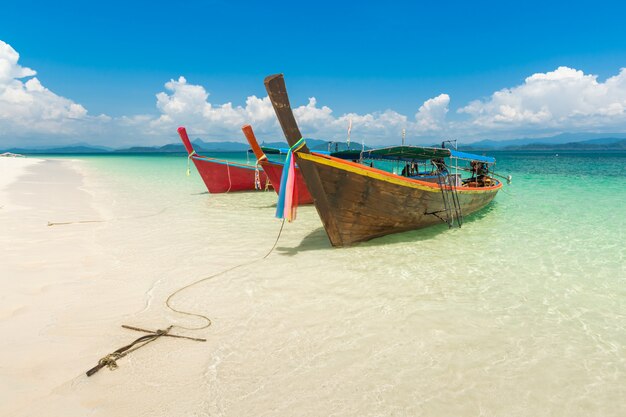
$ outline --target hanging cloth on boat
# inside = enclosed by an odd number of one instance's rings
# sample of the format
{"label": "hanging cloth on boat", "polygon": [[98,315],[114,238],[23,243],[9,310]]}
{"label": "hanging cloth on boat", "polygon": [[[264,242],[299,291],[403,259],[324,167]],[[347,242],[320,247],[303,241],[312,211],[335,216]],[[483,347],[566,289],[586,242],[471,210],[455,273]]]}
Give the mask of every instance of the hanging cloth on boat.
{"label": "hanging cloth on boat", "polygon": [[285,218],[287,221],[291,222],[296,219],[297,200],[297,194],[296,177],[294,153],[300,149],[306,144],[303,137],[288,150],[281,177],[280,190],[277,206],[276,215],[277,218],[281,219]]}

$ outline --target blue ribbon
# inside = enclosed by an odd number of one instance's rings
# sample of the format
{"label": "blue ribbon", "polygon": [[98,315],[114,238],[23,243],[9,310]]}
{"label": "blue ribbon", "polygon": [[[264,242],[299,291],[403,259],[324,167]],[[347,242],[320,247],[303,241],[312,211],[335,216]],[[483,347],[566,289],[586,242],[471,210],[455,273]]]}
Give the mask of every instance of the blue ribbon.
{"label": "blue ribbon", "polygon": [[[277,205],[276,214],[275,216],[280,219],[284,219],[285,203],[285,197],[287,192],[286,187],[289,172],[289,168],[291,161],[293,157],[293,152],[305,145],[305,140],[306,139],[302,138],[290,147],[287,153],[281,176],[280,186],[280,190]],[[295,185],[295,178],[294,183]]]}

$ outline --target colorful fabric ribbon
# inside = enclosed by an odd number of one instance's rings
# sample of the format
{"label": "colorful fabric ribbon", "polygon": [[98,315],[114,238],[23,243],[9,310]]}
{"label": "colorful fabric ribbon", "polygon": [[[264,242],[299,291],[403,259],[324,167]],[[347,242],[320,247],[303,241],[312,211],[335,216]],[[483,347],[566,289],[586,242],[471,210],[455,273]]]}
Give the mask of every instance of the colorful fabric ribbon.
{"label": "colorful fabric ribbon", "polygon": [[281,177],[280,190],[277,206],[276,215],[277,218],[282,219],[284,218],[291,223],[296,218],[297,198],[296,174],[294,154],[306,144],[303,137],[288,150]]}

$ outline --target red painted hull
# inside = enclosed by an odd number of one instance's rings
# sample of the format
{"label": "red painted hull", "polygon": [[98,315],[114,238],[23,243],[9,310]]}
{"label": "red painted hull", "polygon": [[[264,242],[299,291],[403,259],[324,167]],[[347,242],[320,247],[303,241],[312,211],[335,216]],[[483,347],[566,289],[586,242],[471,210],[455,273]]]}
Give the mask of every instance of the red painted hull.
{"label": "red painted hull", "polygon": [[[249,191],[259,189],[264,190],[270,185],[267,175],[261,170],[257,170],[255,166],[246,164],[242,164],[198,155],[195,152],[184,127],[179,127],[178,132],[185,148],[210,193],[218,193],[242,191]],[[258,174],[258,184],[256,180]]]}
{"label": "red painted hull", "polygon": [[[274,162],[269,160],[259,145],[251,126],[249,125],[243,125],[242,130],[258,161],[259,165],[261,165],[272,183],[276,192],[279,193],[279,191],[284,164]],[[295,183],[297,192],[296,205],[305,204],[309,204],[313,203],[313,199],[306,185],[299,168],[296,165],[296,181]]]}
{"label": "red painted hull", "polygon": [[[267,175],[260,169],[257,171],[254,166],[250,165],[234,163],[229,161],[210,158],[195,155],[191,157],[197,170],[202,178],[207,188],[210,193],[218,193],[242,191],[251,191],[257,189],[265,190],[268,180]],[[255,188],[255,178],[258,171],[259,183]]]}

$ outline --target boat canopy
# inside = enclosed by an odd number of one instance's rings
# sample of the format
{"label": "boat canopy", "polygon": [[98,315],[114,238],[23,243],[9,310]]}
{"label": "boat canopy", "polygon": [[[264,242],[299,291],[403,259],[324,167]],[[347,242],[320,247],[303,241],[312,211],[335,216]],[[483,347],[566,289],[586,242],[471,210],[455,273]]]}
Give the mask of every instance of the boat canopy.
{"label": "boat canopy", "polygon": [[399,160],[409,161],[422,160],[428,160],[451,157],[465,160],[476,161],[492,164],[495,163],[495,158],[468,153],[446,148],[423,147],[415,146],[395,146],[390,147],[366,150],[362,151],[358,150],[349,150],[331,153],[332,156],[344,159],[376,159]]}
{"label": "boat canopy", "polygon": [[364,150],[350,150],[334,152],[330,155],[343,159],[372,159],[404,160],[408,161],[419,160],[429,160],[435,158],[444,158],[450,156],[450,150],[443,148],[434,148],[411,146],[396,146],[392,147]]}
{"label": "boat canopy", "polygon": [[[410,146],[394,146],[390,147],[364,150],[353,149],[331,152],[320,150],[311,150],[319,154],[330,155],[339,158],[348,160],[369,159],[399,160],[410,161],[420,160],[422,161],[440,158],[446,158],[451,157],[464,160],[484,162],[490,164],[495,163],[495,158],[458,151],[453,149],[445,148]],[[286,154],[290,148],[283,148],[263,147],[260,148],[267,154]]]}
{"label": "boat canopy", "polygon": [[483,162],[489,164],[493,164],[496,162],[495,158],[491,157],[484,156],[463,152],[452,149],[450,149],[451,157],[466,160]]}

